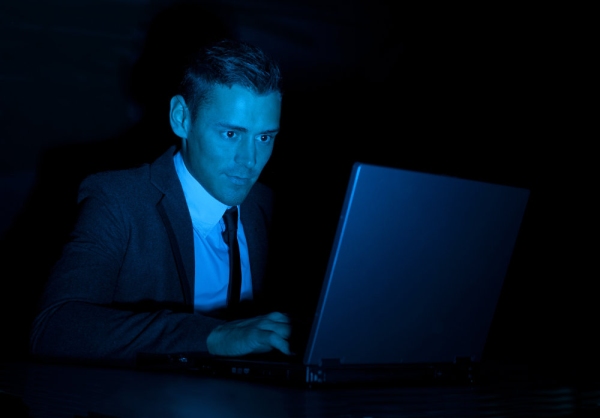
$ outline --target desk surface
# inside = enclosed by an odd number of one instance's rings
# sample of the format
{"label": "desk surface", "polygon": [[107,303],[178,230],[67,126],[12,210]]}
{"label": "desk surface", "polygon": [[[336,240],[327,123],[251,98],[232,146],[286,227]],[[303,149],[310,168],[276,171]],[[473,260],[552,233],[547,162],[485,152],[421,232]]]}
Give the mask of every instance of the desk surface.
{"label": "desk surface", "polygon": [[423,417],[576,416],[593,417],[600,416],[600,384],[586,379],[561,383],[554,381],[516,381],[473,386],[403,387],[371,388],[304,389],[196,376],[191,374],[146,372],[124,369],[29,363],[0,363],[0,389],[4,400],[0,406],[0,416],[4,416],[9,407],[17,401],[24,403],[30,417],[115,417],[119,418],[142,417],[223,417],[333,417],[340,418]]}

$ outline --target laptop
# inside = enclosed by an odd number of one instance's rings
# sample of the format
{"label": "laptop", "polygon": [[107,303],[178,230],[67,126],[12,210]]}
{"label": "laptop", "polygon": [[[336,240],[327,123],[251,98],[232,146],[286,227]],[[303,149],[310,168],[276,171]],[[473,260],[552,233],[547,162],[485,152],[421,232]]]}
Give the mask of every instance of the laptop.
{"label": "laptop", "polygon": [[296,359],[283,358],[276,353],[269,353],[273,357],[251,356],[232,358],[213,356],[203,353],[174,353],[166,356],[138,355],[138,366],[148,368],[182,368],[210,375],[267,380],[314,385],[361,382],[383,382],[408,380],[470,380],[474,366],[480,361],[529,196],[527,189],[361,163],[355,163],[352,169],[316,311],[303,343],[304,349]]}

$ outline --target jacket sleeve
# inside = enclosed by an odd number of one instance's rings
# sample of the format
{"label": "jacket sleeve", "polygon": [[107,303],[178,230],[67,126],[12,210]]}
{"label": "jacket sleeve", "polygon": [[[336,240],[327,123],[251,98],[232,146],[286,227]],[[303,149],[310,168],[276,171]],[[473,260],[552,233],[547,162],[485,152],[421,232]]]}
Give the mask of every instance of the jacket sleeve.
{"label": "jacket sleeve", "polygon": [[[130,250],[135,219],[131,210],[106,187],[102,188],[89,181],[84,183],[80,192],[78,218],[70,239],[50,276],[42,298],[39,313],[34,321],[30,339],[30,349],[34,356],[65,359],[111,361],[126,363],[133,363],[138,352],[162,353],[175,352],[206,351],[206,339],[211,330],[224,321],[193,313],[191,307],[184,307],[180,289],[169,290],[173,294],[162,294],[158,290],[155,299],[149,301],[153,309],[130,309],[127,303],[119,303],[115,296],[124,286],[130,288],[130,293],[135,293],[137,286],[142,286],[144,280],[163,280],[159,277],[152,278],[136,277],[124,284],[122,277],[123,264]],[[160,283],[154,283],[158,289],[166,287]]]}

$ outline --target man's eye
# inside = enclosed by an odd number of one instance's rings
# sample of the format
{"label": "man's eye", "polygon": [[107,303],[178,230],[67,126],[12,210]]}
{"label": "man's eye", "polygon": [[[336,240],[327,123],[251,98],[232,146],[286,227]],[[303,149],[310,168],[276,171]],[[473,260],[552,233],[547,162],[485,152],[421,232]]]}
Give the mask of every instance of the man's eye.
{"label": "man's eye", "polygon": [[234,138],[236,135],[237,134],[233,131],[226,131],[224,134],[225,137],[228,138]]}
{"label": "man's eye", "polygon": [[272,136],[270,135],[264,134],[259,136],[258,138],[260,142],[268,142],[272,140]]}

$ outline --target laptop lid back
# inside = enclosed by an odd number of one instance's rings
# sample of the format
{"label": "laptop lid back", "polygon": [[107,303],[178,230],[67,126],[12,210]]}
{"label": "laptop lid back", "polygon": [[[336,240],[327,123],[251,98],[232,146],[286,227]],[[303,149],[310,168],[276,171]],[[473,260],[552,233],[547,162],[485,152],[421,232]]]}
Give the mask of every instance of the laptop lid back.
{"label": "laptop lid back", "polygon": [[529,195],[529,190],[450,177],[357,163],[352,171],[304,360],[306,365],[337,364],[385,364],[453,362],[457,357],[468,357],[477,362],[481,357]]}

